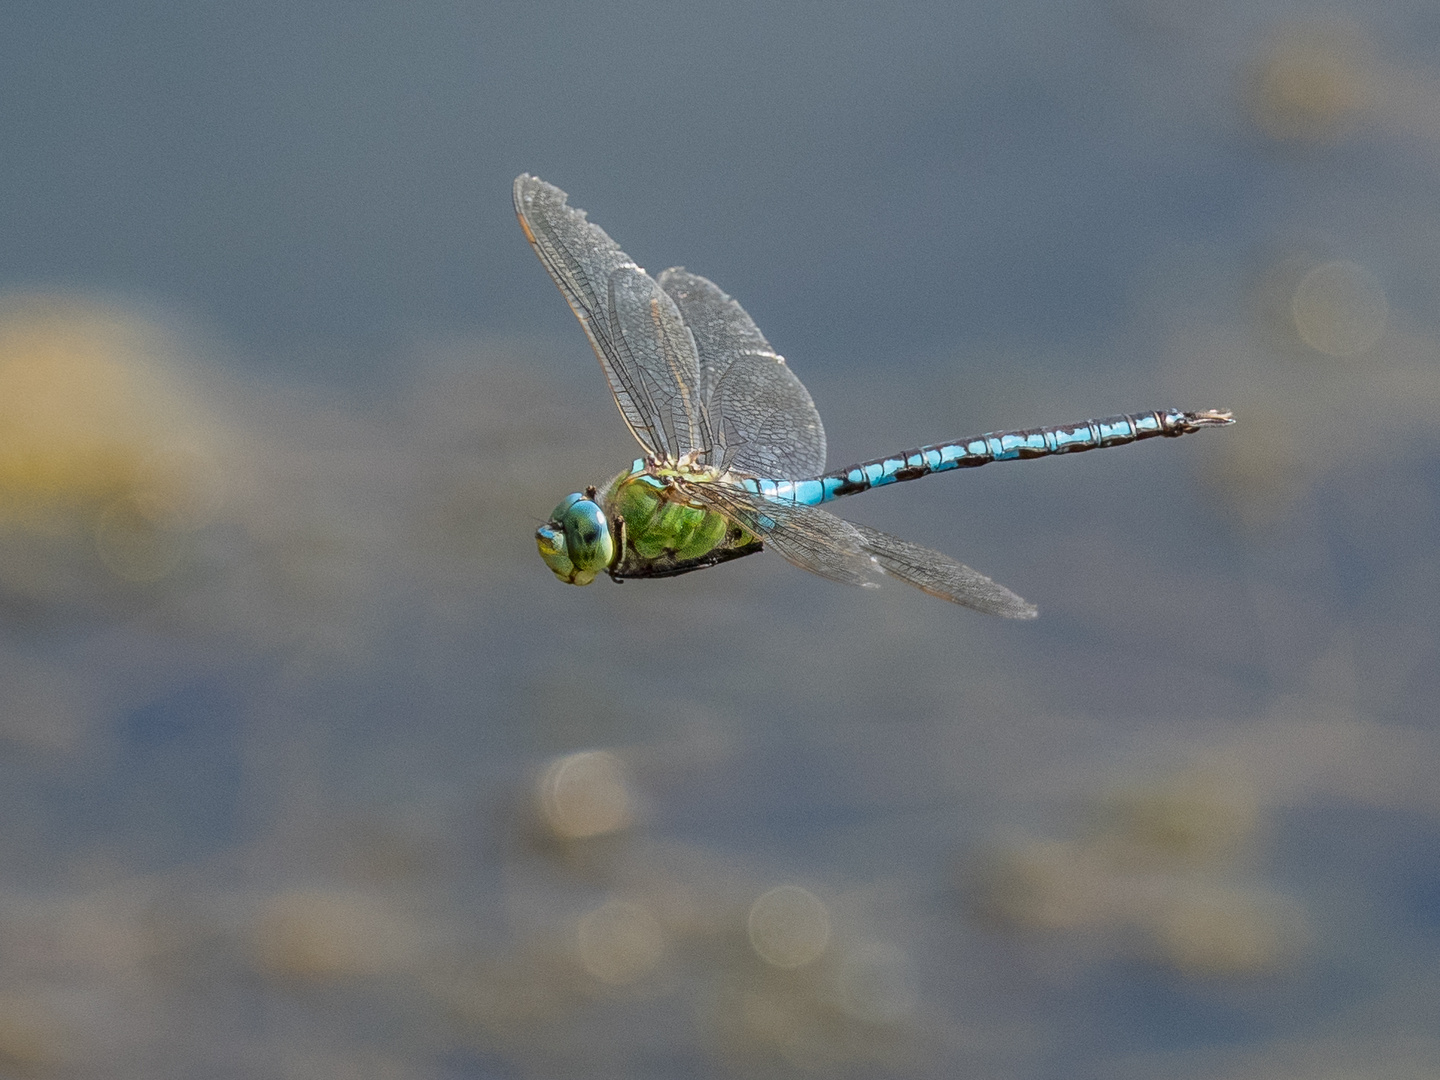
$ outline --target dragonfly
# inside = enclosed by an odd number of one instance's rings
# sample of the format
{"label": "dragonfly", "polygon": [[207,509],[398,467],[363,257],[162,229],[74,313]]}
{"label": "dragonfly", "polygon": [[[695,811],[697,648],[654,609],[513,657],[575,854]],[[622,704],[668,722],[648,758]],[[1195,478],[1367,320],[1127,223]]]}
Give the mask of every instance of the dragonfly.
{"label": "dragonfly", "polygon": [[891,576],[931,595],[981,612],[1017,619],[1034,618],[1038,609],[1004,586],[946,555],[830,513],[821,506],[870,489],[988,463],[1073,453],[1231,425],[1230,412],[1159,410],[1057,426],[998,432],[933,444],[827,472],[825,430],[809,392],[738,303],[708,279],[675,266],[652,278],[556,186],[524,173],[513,182],[514,206],[524,234],[574,312],[598,358],[620,413],[644,454],[606,483],[567,495],[535,536],[544,563],[562,582],[586,586],[603,573],[615,581],[675,577],[771,548],[797,567],[839,583],[872,587]]}

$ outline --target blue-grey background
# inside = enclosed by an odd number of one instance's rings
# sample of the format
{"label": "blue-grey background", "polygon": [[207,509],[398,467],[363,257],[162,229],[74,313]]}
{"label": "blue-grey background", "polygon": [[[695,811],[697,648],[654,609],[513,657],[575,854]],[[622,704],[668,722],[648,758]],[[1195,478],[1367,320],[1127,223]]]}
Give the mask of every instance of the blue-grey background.
{"label": "blue-grey background", "polygon": [[[231,5],[53,2],[0,7],[0,1027],[0,1070],[68,1076],[405,1077],[577,1076],[1414,1077],[1440,1071],[1440,172],[1440,16],[1432,2],[733,4],[287,3]],[[845,591],[765,555],[672,581],[565,588],[535,558],[532,531],[566,492],[607,479],[635,454],[584,340],[514,223],[508,185],[523,170],[555,182],[651,271],[682,263],[738,297],[816,397],[836,465],[942,438],[1156,407],[1234,408],[1236,428],[1120,450],[939,478],[855,499],[845,513],[957,555],[1040,605],[1036,623],[991,620],[901,588]],[[793,969],[767,961],[755,898],[782,883],[803,886],[830,923],[822,948]]]}

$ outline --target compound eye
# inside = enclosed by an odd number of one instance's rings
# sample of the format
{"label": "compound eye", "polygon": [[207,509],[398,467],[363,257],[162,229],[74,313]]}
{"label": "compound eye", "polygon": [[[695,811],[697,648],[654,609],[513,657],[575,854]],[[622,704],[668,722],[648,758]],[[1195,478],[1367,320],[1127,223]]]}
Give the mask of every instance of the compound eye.
{"label": "compound eye", "polygon": [[586,499],[584,494],[576,492],[569,495],[557,505],[552,513],[550,522],[551,526],[560,526],[564,521],[571,507],[575,504]]}
{"label": "compound eye", "polygon": [[[585,583],[611,564],[614,554],[614,542],[606,515],[597,503],[587,498],[581,497],[572,501],[567,498],[563,514],[557,519],[563,528],[566,554],[576,569],[576,583]],[[586,582],[580,582],[579,577],[587,575]]]}

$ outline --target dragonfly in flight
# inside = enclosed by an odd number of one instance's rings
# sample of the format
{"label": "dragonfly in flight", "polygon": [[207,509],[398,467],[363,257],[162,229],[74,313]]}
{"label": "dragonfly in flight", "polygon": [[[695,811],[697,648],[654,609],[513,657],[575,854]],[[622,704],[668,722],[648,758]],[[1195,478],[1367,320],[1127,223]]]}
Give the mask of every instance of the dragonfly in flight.
{"label": "dragonfly in flight", "polygon": [[585,586],[603,572],[616,581],[677,576],[771,548],[800,568],[841,583],[870,587],[891,576],[934,596],[983,612],[1011,618],[1034,618],[1037,609],[1004,586],[939,552],[838,517],[821,505],[877,487],[995,461],[1033,458],[1122,445],[1157,436],[1173,437],[1234,423],[1229,412],[1161,410],[1040,428],[990,433],[921,447],[827,472],[824,426],[807,390],[741,307],[710,280],[677,267],[650,276],[556,186],[524,173],[513,184],[514,204],[523,232],[576,315],[597,355],[623,419],[645,453],[607,483],[566,496],[535,536],[545,564],[564,582]]}

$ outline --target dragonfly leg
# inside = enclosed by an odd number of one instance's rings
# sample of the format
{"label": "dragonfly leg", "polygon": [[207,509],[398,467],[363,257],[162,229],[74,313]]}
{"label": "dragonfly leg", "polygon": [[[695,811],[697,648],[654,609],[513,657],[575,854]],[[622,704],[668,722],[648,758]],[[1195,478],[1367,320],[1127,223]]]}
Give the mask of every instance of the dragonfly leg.
{"label": "dragonfly leg", "polygon": [[606,567],[606,571],[610,578],[618,584],[622,579],[616,571],[623,561],[626,548],[627,528],[623,515],[616,514],[613,519],[614,541],[614,552],[610,564]]}

